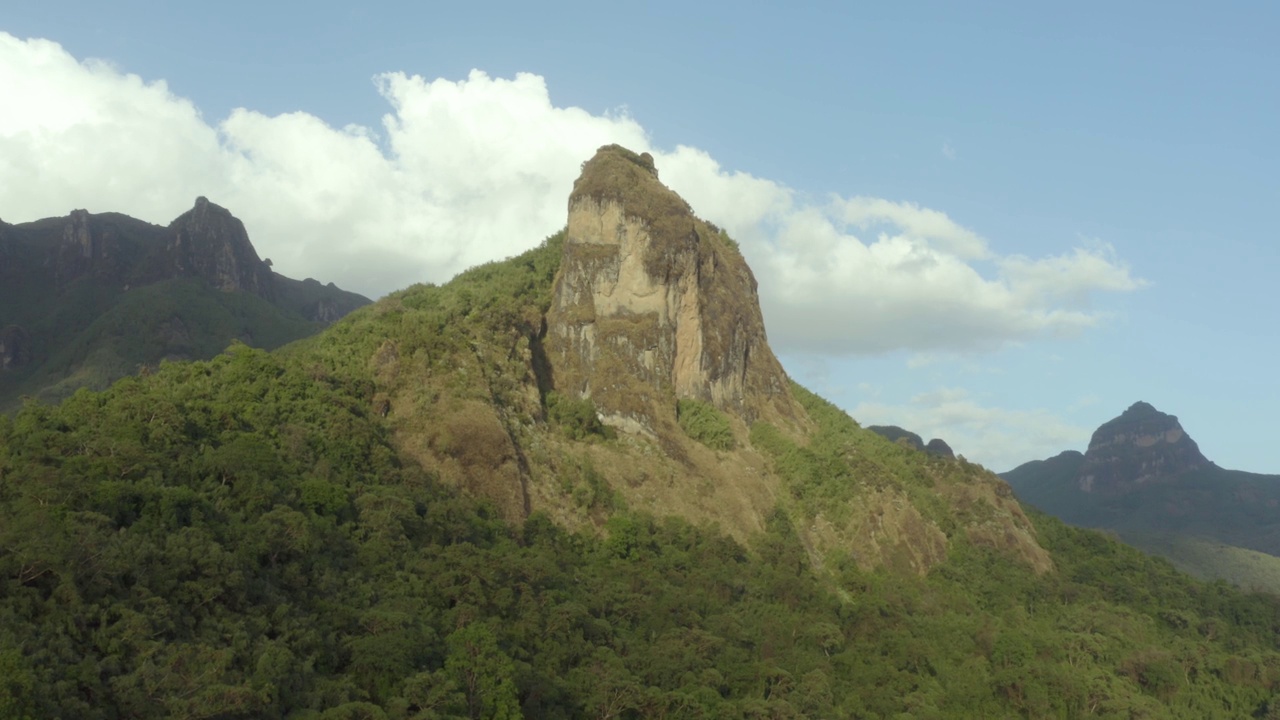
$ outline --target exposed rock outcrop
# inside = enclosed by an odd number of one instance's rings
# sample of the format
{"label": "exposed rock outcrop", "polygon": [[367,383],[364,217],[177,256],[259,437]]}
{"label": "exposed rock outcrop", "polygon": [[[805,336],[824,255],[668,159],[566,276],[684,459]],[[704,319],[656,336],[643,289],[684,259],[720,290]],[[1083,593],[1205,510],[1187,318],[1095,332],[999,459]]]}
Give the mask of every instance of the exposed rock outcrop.
{"label": "exposed rock outcrop", "polygon": [[78,209],[72,211],[63,227],[56,254],[52,259],[56,284],[61,287],[81,277],[91,275],[108,276],[119,272],[121,250],[119,234],[113,226],[100,222],[86,210]]}
{"label": "exposed rock outcrop", "polygon": [[570,197],[564,255],[548,317],[547,352],[555,372],[555,387],[563,393],[593,399],[605,422],[629,432],[652,432],[659,418],[674,418],[676,398],[695,398],[750,422],[760,418],[783,423],[804,415],[789,395],[787,377],[767,344],[754,277],[732,241],[712,225],[695,217],[687,203],[660,182],[651,158],[613,145],[601,148],[585,165]]}
{"label": "exposed rock outcrop", "polygon": [[170,276],[202,277],[223,291],[240,291],[249,292],[269,300],[274,300],[275,292],[271,268],[260,259],[250,240],[242,222],[224,208],[210,202],[204,197],[198,197],[193,209],[181,215],[170,224],[165,251],[166,274]]}
{"label": "exposed rock outcrop", "polygon": [[[165,227],[117,213],[91,213],[85,210],[15,225],[0,223],[0,327],[28,328],[31,338],[9,329],[3,353],[5,368],[26,367],[20,378],[0,384],[0,412],[15,408],[23,395],[51,402],[83,386],[99,387],[135,367],[149,367],[164,359],[209,357],[234,340],[270,348],[318,329],[303,319],[326,325],[370,301],[365,297],[314,281],[296,281],[274,273],[253,247],[243,224],[226,210],[200,197],[192,208]],[[173,316],[168,319],[155,313],[162,306]],[[243,292],[256,298],[233,297]]]}
{"label": "exposed rock outcrop", "polygon": [[1109,493],[1124,492],[1136,486],[1207,466],[1211,464],[1201,453],[1196,443],[1184,431],[1176,417],[1160,412],[1146,402],[1136,402],[1118,417],[1100,426],[1092,436],[1079,476],[1079,487],[1086,492]]}
{"label": "exposed rock outcrop", "polygon": [[30,360],[30,340],[27,331],[16,325],[11,325],[0,329],[0,371],[17,369],[27,364]]}
{"label": "exposed rock outcrop", "polygon": [[[847,558],[869,572],[883,567],[923,575],[943,561],[957,536],[1017,558],[1042,573],[1053,565],[1007,485],[977,466],[887,450],[840,411],[792,385],[767,344],[754,277],[733,242],[660,182],[651,158],[607,145],[585,164],[569,200],[566,233],[490,274],[471,273],[477,284],[532,272],[539,291],[524,298],[526,304],[459,320],[456,330],[421,321],[416,327],[439,327],[442,342],[426,346],[414,335],[388,336],[368,360],[378,381],[371,408],[389,423],[397,447],[442,481],[489,500],[503,517],[517,523],[538,512],[571,528],[602,530],[618,506],[715,525],[746,544],[782,513],[816,566],[834,557]],[[462,276],[459,288],[413,288],[377,303],[365,320],[443,306],[445,297],[481,299]],[[547,266],[558,254],[559,264],[546,296]]]}

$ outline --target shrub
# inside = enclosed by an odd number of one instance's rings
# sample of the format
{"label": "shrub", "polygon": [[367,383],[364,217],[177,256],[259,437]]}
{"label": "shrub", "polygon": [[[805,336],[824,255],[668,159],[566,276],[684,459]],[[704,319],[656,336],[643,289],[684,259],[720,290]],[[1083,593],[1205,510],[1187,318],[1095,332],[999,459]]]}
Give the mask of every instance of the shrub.
{"label": "shrub", "polygon": [[585,439],[593,435],[605,438],[615,437],[614,431],[601,422],[593,402],[585,398],[570,398],[553,391],[546,394],[546,406],[548,418],[564,432],[569,438],[577,440]]}
{"label": "shrub", "polygon": [[677,405],[677,417],[679,425],[689,437],[713,449],[720,450],[732,450],[735,446],[735,440],[727,416],[710,405],[693,399],[681,399]]}

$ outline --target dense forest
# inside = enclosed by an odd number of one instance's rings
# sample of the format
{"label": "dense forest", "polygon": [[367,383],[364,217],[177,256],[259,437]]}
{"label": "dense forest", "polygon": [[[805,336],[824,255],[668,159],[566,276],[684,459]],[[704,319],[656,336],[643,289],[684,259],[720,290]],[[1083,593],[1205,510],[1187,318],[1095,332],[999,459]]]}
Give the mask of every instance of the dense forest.
{"label": "dense forest", "polygon": [[[360,331],[377,319],[377,307],[363,309],[314,340],[272,354],[236,344],[210,362],[164,363],[101,392],[80,391],[58,406],[29,403],[12,417],[0,417],[0,718],[134,718],[1005,718],[1280,718],[1280,600],[1190,579],[1158,559],[1040,514],[1031,517],[1054,568],[1043,573],[957,531],[945,559],[925,573],[862,569],[853,557],[827,556],[817,563],[798,535],[793,514],[779,510],[750,542],[737,541],[717,528],[634,510],[599,487],[585,503],[607,520],[571,531],[538,512],[513,525],[487,504],[442,482],[394,445],[367,361],[383,338]],[[462,275],[447,287],[414,287],[397,296],[428,349],[466,343],[448,330],[463,323],[519,325],[542,300],[554,268],[552,246]],[[821,504],[852,487],[868,459],[851,460],[848,445],[871,433],[814,395],[796,392],[818,429],[809,446],[796,445],[763,424],[750,433],[790,485],[793,505]],[[553,398],[546,422],[582,443],[616,443],[589,412]],[[916,453],[878,438],[884,471],[913,472],[926,464],[960,474],[986,472],[970,464]],[[688,432],[727,443],[714,415],[690,404],[683,409]]]}

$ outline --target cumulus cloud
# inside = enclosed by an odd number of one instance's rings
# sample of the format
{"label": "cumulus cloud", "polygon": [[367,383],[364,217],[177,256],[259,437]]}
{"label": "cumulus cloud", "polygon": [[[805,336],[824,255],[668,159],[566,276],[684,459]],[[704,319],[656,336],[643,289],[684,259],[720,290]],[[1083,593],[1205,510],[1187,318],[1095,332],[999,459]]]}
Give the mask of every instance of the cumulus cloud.
{"label": "cumulus cloud", "polygon": [[1105,243],[1096,240],[1058,256],[1035,259],[1019,256],[996,256],[982,237],[952,220],[944,213],[911,203],[861,197],[832,197],[819,204],[799,202],[794,192],[773,182],[722,170],[706,153],[683,147],[662,159],[663,177],[701,212],[723,224],[741,243],[757,274],[771,337],[791,350],[832,355],[881,353],[902,349],[927,352],[988,350],[1045,333],[1068,335],[1098,324],[1105,316],[1090,309],[1092,298],[1100,292],[1130,291],[1144,285]]}
{"label": "cumulus cloud", "polygon": [[916,395],[905,404],[895,405],[873,401],[860,403],[849,412],[864,425],[897,425],[920,435],[926,440],[936,437],[942,438],[958,453],[997,472],[1007,471],[1025,462],[1051,457],[1067,449],[1081,449],[1087,444],[1091,434],[1090,429],[1068,423],[1047,410],[1023,410],[994,407],[983,404],[964,389],[944,387]]}
{"label": "cumulus cloud", "polygon": [[245,108],[213,123],[161,81],[147,81],[100,61],[79,61],[49,40],[21,40],[0,32],[0,96],[10,99],[0,119],[0,214],[9,223],[63,214],[76,207],[124,213],[165,224],[204,194],[243,219],[260,253],[287,275],[328,280],[375,297],[417,281],[443,281],[467,266],[521,252],[564,225],[565,202],[581,163],[600,145],[614,142],[653,153],[664,181],[738,239],[758,278],[773,344],[791,352],[840,355],[900,350],[961,352],[993,348],[1046,333],[1072,333],[1101,321],[1090,302],[1099,293],[1131,290],[1142,285],[1108,246],[1095,240],[1047,259],[997,254],[983,237],[937,210],[890,199],[834,196],[810,203],[782,184],[727,169],[697,148],[656,149],[634,118],[554,106],[544,78],[526,73],[504,80],[474,70],[465,80],[429,79],[392,71],[373,80],[388,108],[380,127],[333,127],[306,112],[269,116]]}

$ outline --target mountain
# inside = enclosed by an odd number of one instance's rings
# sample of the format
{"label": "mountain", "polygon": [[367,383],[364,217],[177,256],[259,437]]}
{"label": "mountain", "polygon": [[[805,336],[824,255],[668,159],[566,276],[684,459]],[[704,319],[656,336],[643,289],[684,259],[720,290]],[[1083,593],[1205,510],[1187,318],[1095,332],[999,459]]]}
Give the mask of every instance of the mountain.
{"label": "mountain", "polygon": [[918,434],[906,430],[900,427],[892,425],[888,426],[868,426],[867,429],[893,442],[902,443],[915,450],[949,458],[954,458],[954,452],[946,442],[939,438],[932,439],[926,444]]}
{"label": "mountain", "polygon": [[[1280,477],[1224,469],[1206,459],[1175,417],[1161,412],[1146,402],[1138,402],[1096,430],[1085,453],[1068,451],[1047,460],[1030,462],[1003,474],[1020,499],[1075,525],[1112,530],[1135,545],[1166,556],[1177,564],[1203,577],[1227,577],[1224,562],[1205,562],[1205,541],[1280,557]],[[1231,578],[1241,580],[1240,572],[1230,573]]]}
{"label": "mountain", "polygon": [[223,350],[233,339],[269,349],[312,334],[369,300],[310,279],[301,282],[276,274],[257,254],[242,223],[227,210],[202,198],[165,228],[114,213],[93,214],[77,209],[68,216],[15,225],[0,223],[0,281],[6,289],[0,297],[0,410],[12,410],[24,394],[48,401],[65,397],[79,387],[103,388],[116,379],[167,359],[205,359]]}
{"label": "mountain", "polygon": [[[727,234],[695,216],[685,202],[660,182],[650,158],[608,145],[585,163],[568,201],[566,230],[516,265],[488,265],[463,274],[450,288],[416,287],[394,294],[335,329],[369,345],[351,357],[349,348],[318,337],[299,346],[324,356],[326,366],[354,361],[353,374],[375,366],[379,401],[395,443],[445,482],[493,502],[505,518],[516,523],[539,511],[572,528],[599,527],[613,503],[714,524],[742,542],[761,530],[780,505],[791,515],[814,560],[845,552],[867,571],[888,565],[921,574],[945,559],[957,528],[1042,572],[1052,564],[1005,484],[990,474],[914,453],[859,428],[840,411],[790,382],[768,345],[752,273]],[[580,493],[564,492],[566,485],[595,484],[609,491],[584,507]],[[880,463],[914,468],[907,480]],[[617,440],[581,446],[582,435]]]}
{"label": "mountain", "polygon": [[1278,710],[1280,599],[1196,582],[1164,563],[1101,536],[1022,509],[1004,482],[979,466],[892,443],[789,380],[769,348],[749,268],[730,239],[661,185],[651,158],[607,145],[588,161],[568,203],[567,228],[521,256],[471,269],[443,286],[415,285],[353,312],[322,332],[269,353],[237,344],[209,361],[173,362],[55,405],[28,404],[0,427],[0,717],[432,718],[887,717],[1263,717]]}

